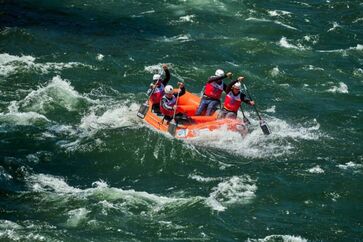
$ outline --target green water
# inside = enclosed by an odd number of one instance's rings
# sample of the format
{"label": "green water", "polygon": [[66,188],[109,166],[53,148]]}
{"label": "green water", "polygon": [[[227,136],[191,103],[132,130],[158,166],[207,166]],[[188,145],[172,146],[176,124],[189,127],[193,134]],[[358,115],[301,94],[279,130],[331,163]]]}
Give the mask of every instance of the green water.
{"label": "green water", "polygon": [[[363,197],[361,191],[363,179],[362,115],[363,109],[363,4],[359,1],[221,1],[214,0],[180,1],[83,1],[1,0],[0,8],[0,241],[352,241],[363,241]],[[171,85],[183,80],[188,91],[199,93],[208,77],[218,68],[233,72],[235,77],[243,75],[261,113],[273,133],[265,137],[258,124],[258,119],[253,109],[244,107],[252,124],[249,133],[244,139],[238,134],[222,129],[188,141],[175,140],[154,130],[135,116],[139,106],[146,98],[145,92],[154,73],[161,69],[163,63],[168,64],[172,76]]]}

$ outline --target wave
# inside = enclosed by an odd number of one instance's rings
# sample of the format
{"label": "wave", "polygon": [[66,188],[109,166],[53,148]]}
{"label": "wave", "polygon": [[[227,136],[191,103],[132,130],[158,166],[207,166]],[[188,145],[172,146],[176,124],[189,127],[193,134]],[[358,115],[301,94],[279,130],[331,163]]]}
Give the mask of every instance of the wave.
{"label": "wave", "polygon": [[[296,142],[310,140],[318,140],[322,135],[319,131],[320,125],[314,118],[312,124],[306,123],[311,127],[304,127],[300,125],[290,125],[285,121],[275,118],[267,116],[265,120],[268,124],[271,130],[271,134],[267,136],[263,134],[259,126],[259,121],[248,118],[252,123],[249,128],[249,133],[243,138],[239,133],[230,131],[226,127],[222,127],[219,129],[211,132],[211,131],[200,132],[200,136],[186,141],[197,146],[212,147],[228,151],[234,154],[249,158],[265,158],[278,157],[291,154],[295,152]],[[239,117],[243,116],[240,112]],[[249,116],[248,112],[244,113]]]}
{"label": "wave", "polygon": [[34,71],[43,74],[49,73],[49,71],[59,71],[65,69],[80,67],[85,67],[91,69],[96,69],[95,67],[81,63],[77,62],[59,63],[55,62],[37,63],[35,57],[25,55],[21,56],[11,55],[7,53],[2,53],[0,56],[0,76],[8,76],[8,75],[23,71]]}
{"label": "wave", "polygon": [[345,83],[341,82],[339,82],[339,86],[334,86],[327,90],[326,92],[337,93],[342,93],[346,94],[349,93],[348,88],[348,87]]}
{"label": "wave", "polygon": [[261,18],[250,17],[244,20],[248,21],[263,22],[269,22],[274,23],[278,25],[282,26],[289,29],[298,30],[298,29],[294,27],[289,25],[276,20],[272,20]]}
{"label": "wave", "polygon": [[22,100],[12,103],[11,108],[14,111],[20,110],[37,112],[43,114],[45,114],[50,111],[56,108],[56,107],[60,107],[68,111],[76,111],[79,107],[88,103],[92,103],[92,100],[78,93],[74,88],[69,81],[63,79],[59,76],[55,76],[44,86],[39,86],[38,89],[31,92]]}
{"label": "wave", "polygon": [[328,50],[317,50],[317,52],[328,53],[333,53],[337,52],[340,53],[347,54],[348,51],[362,51],[363,49],[363,45],[358,43],[356,47],[350,47],[346,49],[342,49]]}
{"label": "wave", "polygon": [[289,42],[286,37],[282,37],[279,42],[278,44],[282,47],[285,48],[290,49],[294,49],[302,51],[303,50],[308,50],[311,48],[306,47],[299,43],[295,45],[290,43]]}
{"label": "wave", "polygon": [[220,183],[212,189],[213,191],[209,196],[205,202],[212,208],[217,211],[225,211],[227,208],[227,206],[238,204],[245,204],[251,202],[252,199],[256,197],[256,193],[257,187],[254,180],[252,180],[249,176],[241,177],[234,176],[228,180]]}
{"label": "wave", "polygon": [[4,113],[0,113],[0,123],[11,125],[27,126],[30,125],[41,125],[51,122],[48,118],[41,114],[34,112],[19,112],[15,111],[15,112]]}
{"label": "wave", "polygon": [[169,37],[164,36],[160,38],[155,39],[159,42],[180,42],[180,43],[193,41],[193,40],[190,34],[182,34],[180,35]]}
{"label": "wave", "polygon": [[326,172],[318,165],[316,166],[311,168],[307,170],[310,174],[311,173],[320,174]]}
{"label": "wave", "polygon": [[262,239],[247,239],[248,242],[272,242],[276,241],[289,242],[307,242],[308,240],[299,236],[289,235],[269,235]]}

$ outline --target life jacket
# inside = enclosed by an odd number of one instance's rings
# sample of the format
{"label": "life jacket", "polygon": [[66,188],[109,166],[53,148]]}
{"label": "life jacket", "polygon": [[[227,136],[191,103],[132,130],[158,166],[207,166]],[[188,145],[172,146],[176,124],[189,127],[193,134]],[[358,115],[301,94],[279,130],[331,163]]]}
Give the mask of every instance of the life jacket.
{"label": "life jacket", "polygon": [[[174,110],[172,109],[167,109],[163,107],[162,103],[161,101],[160,104],[160,110],[163,115],[171,117],[174,115]],[[176,104],[176,98],[173,94],[172,99],[169,99],[165,96],[164,95],[162,99],[166,101],[164,102],[162,102],[169,106],[172,107]]]}
{"label": "life jacket", "polygon": [[205,85],[205,89],[204,94],[208,97],[215,99],[220,99],[223,91],[223,88],[224,84],[222,80],[221,84],[219,84],[216,82],[212,82],[208,83]]}
{"label": "life jacket", "polygon": [[154,104],[160,103],[160,101],[164,94],[164,85],[161,83],[159,87],[157,86],[152,94],[150,98],[151,102]]}
{"label": "life jacket", "polygon": [[226,95],[224,103],[224,109],[226,109],[228,111],[237,112],[242,102],[239,91],[237,95],[234,95],[232,91],[231,91]]}

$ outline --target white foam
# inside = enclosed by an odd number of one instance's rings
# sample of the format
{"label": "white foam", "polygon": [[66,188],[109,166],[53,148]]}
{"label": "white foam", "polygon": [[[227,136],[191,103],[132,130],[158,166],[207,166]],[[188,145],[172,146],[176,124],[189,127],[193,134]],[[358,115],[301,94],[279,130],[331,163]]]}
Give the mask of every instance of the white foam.
{"label": "white foam", "polygon": [[269,235],[262,239],[250,239],[250,238],[246,241],[251,242],[272,242],[276,241],[291,242],[307,242],[308,240],[299,236],[291,235]]}
{"label": "white foam", "polygon": [[361,68],[356,68],[358,69],[354,69],[353,74],[355,76],[359,76],[359,77],[363,76],[363,69]]}
{"label": "white foam", "polygon": [[182,34],[180,35],[169,37],[164,36],[160,38],[158,38],[158,41],[163,42],[179,42],[183,43],[184,42],[188,42],[193,40],[190,34]]}
{"label": "white foam", "polygon": [[293,13],[287,11],[279,10],[269,10],[268,13],[270,16],[275,16],[273,17],[277,16],[290,15]]}
{"label": "white foam", "polygon": [[357,23],[363,21],[363,18],[361,17],[356,19],[351,23]]}
{"label": "white foam", "polygon": [[218,186],[212,189],[213,191],[209,196],[207,200],[206,199],[206,204],[216,211],[225,211],[228,206],[236,204],[245,204],[250,202],[256,196],[255,194],[257,187],[254,180],[252,180],[249,176],[241,177],[234,176],[228,180],[222,182],[218,184]]}
{"label": "white foam", "polygon": [[31,125],[39,125],[44,124],[50,122],[44,115],[34,112],[30,111],[31,112],[23,112],[13,111],[15,112],[4,113],[0,113],[0,122],[12,125],[26,126]]}
{"label": "white foam", "polygon": [[339,86],[334,86],[327,90],[327,92],[336,93],[349,93],[348,88],[348,87],[345,83],[341,82],[339,82]]}
{"label": "white foam", "polygon": [[[219,129],[212,131],[206,130],[205,132],[201,131],[196,138],[186,140],[186,142],[200,146],[214,147],[220,149],[228,150],[234,154],[252,158],[266,158],[277,157],[290,154],[294,152],[294,146],[296,141],[302,140],[316,140],[323,135],[319,132],[320,124],[314,119],[312,123],[305,124],[309,127],[305,127],[301,125],[290,125],[285,121],[275,118],[266,116],[265,120],[270,128],[272,134],[268,135],[264,135],[259,125],[258,120],[254,120],[249,117],[249,113],[245,112],[252,124],[250,125],[248,134],[243,138],[239,133],[230,131],[225,127],[223,126]],[[239,113],[239,117],[241,117],[242,113]]]}
{"label": "white foam", "polygon": [[12,104],[12,108],[16,110],[18,109],[22,109],[26,111],[32,111],[42,113],[47,113],[48,110],[52,110],[56,106],[61,106],[69,111],[73,111],[77,110],[79,105],[83,102],[87,102],[92,103],[92,100],[79,94],[74,88],[69,81],[63,80],[60,76],[56,76],[48,82],[46,86],[39,86],[38,89],[31,92],[22,100],[18,102]]}
{"label": "white foam", "polygon": [[244,20],[248,21],[263,22],[269,22],[277,24],[290,29],[296,30],[298,29],[294,27],[281,22],[276,20],[272,20],[261,18],[250,17]]}
{"label": "white foam", "polygon": [[276,76],[280,75],[281,71],[280,71],[278,66],[274,67],[270,72],[270,73],[272,77],[276,77]]}
{"label": "white foam", "polygon": [[12,55],[5,53],[2,54],[0,54],[0,76],[7,76],[21,70],[22,71],[31,71],[31,70],[42,73],[47,73],[52,70],[56,70],[57,71],[70,68],[81,67],[86,67],[92,69],[96,69],[89,65],[83,64],[78,62],[60,63],[52,62],[40,63],[36,63],[36,58],[32,56],[25,56],[27,55],[20,56]]}
{"label": "white foam", "polygon": [[103,113],[99,115],[96,114],[97,107],[92,109],[96,109],[92,111],[81,119],[81,124],[78,126],[82,129],[94,133],[102,129],[113,129],[123,127],[131,126],[136,123],[138,119],[135,114],[139,108],[139,104],[133,103],[129,105],[120,104],[116,106],[112,106],[107,110]]}
{"label": "white foam", "polygon": [[203,177],[199,175],[193,174],[191,174],[187,177],[190,178],[199,182],[208,183],[208,182],[219,181],[223,179],[219,177]]}
{"label": "white foam", "polygon": [[180,16],[178,20],[176,20],[170,21],[171,24],[184,23],[193,23],[195,22],[194,19],[196,16],[197,15],[188,15],[184,16]]}
{"label": "white foam", "polygon": [[14,222],[7,220],[0,220],[0,229],[12,229],[12,230],[20,229],[24,228],[22,226]]}
{"label": "white foam", "polygon": [[54,192],[60,194],[65,194],[80,193],[82,190],[68,185],[63,178],[42,174],[38,174],[29,177],[26,179],[31,190],[35,192]]}
{"label": "white foam", "polygon": [[294,45],[288,42],[288,41],[286,37],[282,37],[279,42],[278,44],[282,47],[290,49],[304,50],[308,49],[306,48],[302,45],[300,44]]}
{"label": "white foam", "polygon": [[308,172],[318,174],[324,173],[325,171],[318,165],[314,167],[309,169],[308,168]]}
{"label": "white foam", "polygon": [[269,108],[264,111],[271,113],[275,113],[276,111],[276,106],[274,105]]}
{"label": "white foam", "polygon": [[0,164],[0,179],[11,180],[13,177],[5,171],[5,170]]}
{"label": "white foam", "polygon": [[328,30],[327,32],[329,32],[333,31],[338,28],[341,27],[337,22],[333,22],[333,27]]}
{"label": "white foam", "polygon": [[69,218],[67,220],[66,225],[70,227],[76,227],[80,225],[81,223],[85,223],[87,219],[87,214],[91,212],[90,211],[84,208],[77,208],[79,209],[70,210],[68,213]]}
{"label": "white foam", "polygon": [[100,54],[97,54],[96,58],[98,61],[102,61],[104,59],[104,55],[103,55],[99,53]]}
{"label": "white foam", "polygon": [[351,169],[356,170],[362,168],[363,166],[362,164],[358,164],[351,161],[349,162],[348,162],[344,164],[337,165],[337,167],[338,167],[344,170]]}

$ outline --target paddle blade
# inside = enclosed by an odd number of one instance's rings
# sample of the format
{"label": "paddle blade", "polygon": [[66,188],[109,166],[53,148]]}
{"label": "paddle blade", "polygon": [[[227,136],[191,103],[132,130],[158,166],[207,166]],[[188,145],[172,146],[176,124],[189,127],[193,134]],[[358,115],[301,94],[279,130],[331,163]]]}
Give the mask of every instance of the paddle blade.
{"label": "paddle blade", "polygon": [[146,103],[145,103],[141,105],[138,111],[137,116],[142,119],[144,119],[147,112],[149,108],[149,105]]}
{"label": "paddle blade", "polygon": [[177,125],[175,121],[173,119],[169,124],[168,128],[168,132],[173,136],[175,136],[176,132]]}
{"label": "paddle blade", "polygon": [[251,124],[249,120],[248,121],[247,117],[243,117],[243,121],[246,125],[250,125]]}
{"label": "paddle blade", "polygon": [[271,132],[266,122],[262,120],[260,122],[260,126],[262,130],[265,135],[269,135]]}

